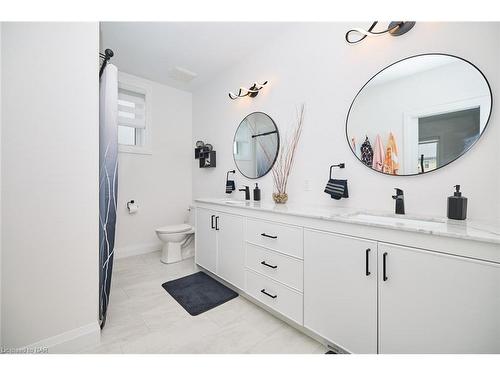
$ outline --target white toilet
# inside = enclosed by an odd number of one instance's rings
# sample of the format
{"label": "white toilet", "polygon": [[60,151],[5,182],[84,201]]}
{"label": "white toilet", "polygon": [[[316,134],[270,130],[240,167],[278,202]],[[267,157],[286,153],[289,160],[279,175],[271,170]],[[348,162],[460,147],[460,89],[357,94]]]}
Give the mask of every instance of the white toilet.
{"label": "white toilet", "polygon": [[191,213],[191,209],[189,209],[189,223],[170,225],[156,229],[156,233],[158,237],[163,243],[161,258],[161,262],[166,264],[178,262],[183,260],[182,253],[182,248],[188,245],[192,242],[192,238],[195,232]]}

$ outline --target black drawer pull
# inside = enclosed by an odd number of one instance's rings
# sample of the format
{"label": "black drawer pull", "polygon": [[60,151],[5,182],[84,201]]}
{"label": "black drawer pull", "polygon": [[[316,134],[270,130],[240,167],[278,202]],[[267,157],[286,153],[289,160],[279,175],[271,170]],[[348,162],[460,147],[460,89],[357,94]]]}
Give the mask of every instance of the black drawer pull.
{"label": "black drawer pull", "polygon": [[261,292],[262,293],[274,299],[277,298],[277,295],[272,295],[266,292],[265,289],[262,289]]}
{"label": "black drawer pull", "polygon": [[383,281],[387,281],[388,279],[386,272],[386,268],[387,268],[386,264],[387,252],[383,253]]}
{"label": "black drawer pull", "polygon": [[369,270],[369,254],[371,250],[371,249],[367,248],[369,249],[366,249],[366,258],[365,262],[366,268],[366,276],[368,276],[372,273]]}
{"label": "black drawer pull", "polygon": [[214,219],[215,215],[211,215],[211,229],[215,229],[214,224]]}
{"label": "black drawer pull", "polygon": [[279,266],[275,265],[271,265],[267,263],[264,261],[262,261],[261,264],[265,266],[269,267],[273,269],[275,269]]}
{"label": "black drawer pull", "polygon": [[268,238],[277,239],[277,236],[269,235],[265,233],[261,233],[261,236],[263,236]]}
{"label": "black drawer pull", "polygon": [[218,227],[219,221],[219,216],[216,216],[215,219],[215,228],[218,232],[219,229],[219,225]]}

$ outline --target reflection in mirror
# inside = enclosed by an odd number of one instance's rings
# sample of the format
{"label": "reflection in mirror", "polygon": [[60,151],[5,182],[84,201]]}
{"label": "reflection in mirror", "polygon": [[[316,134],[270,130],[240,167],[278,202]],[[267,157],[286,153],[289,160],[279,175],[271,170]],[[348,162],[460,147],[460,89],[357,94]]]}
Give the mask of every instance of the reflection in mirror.
{"label": "reflection in mirror", "polygon": [[279,135],[278,130],[274,122],[267,114],[260,112],[254,112],[245,117],[241,122],[235,133],[233,145],[233,155],[235,163],[239,171],[246,177],[254,179],[261,177],[268,173],[271,169],[276,159],[279,147]]}
{"label": "reflection in mirror", "polygon": [[454,56],[439,54],[427,54],[408,58],[391,65],[377,74],[365,84],[353,101],[347,118],[346,133],[351,149],[362,163],[382,173],[396,175],[412,175],[432,171],[452,162],[466,152],[478,139],[484,131],[490,116],[492,101],[490,87],[484,75],[473,65],[467,61]]}

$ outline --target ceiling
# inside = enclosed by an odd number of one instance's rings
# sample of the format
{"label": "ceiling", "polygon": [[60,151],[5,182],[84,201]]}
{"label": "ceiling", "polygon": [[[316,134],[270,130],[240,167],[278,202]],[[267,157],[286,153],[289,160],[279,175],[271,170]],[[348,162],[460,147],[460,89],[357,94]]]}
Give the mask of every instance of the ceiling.
{"label": "ceiling", "polygon": [[[297,24],[287,23],[197,22],[101,22],[101,50],[108,48],[112,49],[115,54],[111,61],[122,71],[171,86],[190,91],[221,71],[240,61],[262,46],[290,29]],[[196,77],[189,82],[182,80],[182,71],[171,72],[177,67],[195,73]]]}

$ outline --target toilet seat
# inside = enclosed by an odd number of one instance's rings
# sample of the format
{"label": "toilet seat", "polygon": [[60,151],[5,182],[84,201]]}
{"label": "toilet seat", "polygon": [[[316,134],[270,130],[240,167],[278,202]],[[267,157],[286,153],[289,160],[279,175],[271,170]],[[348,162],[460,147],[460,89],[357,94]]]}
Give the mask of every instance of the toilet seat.
{"label": "toilet seat", "polygon": [[190,225],[186,224],[178,224],[176,225],[169,225],[156,229],[157,234],[158,233],[165,234],[169,234],[182,233],[190,231],[193,229]]}

